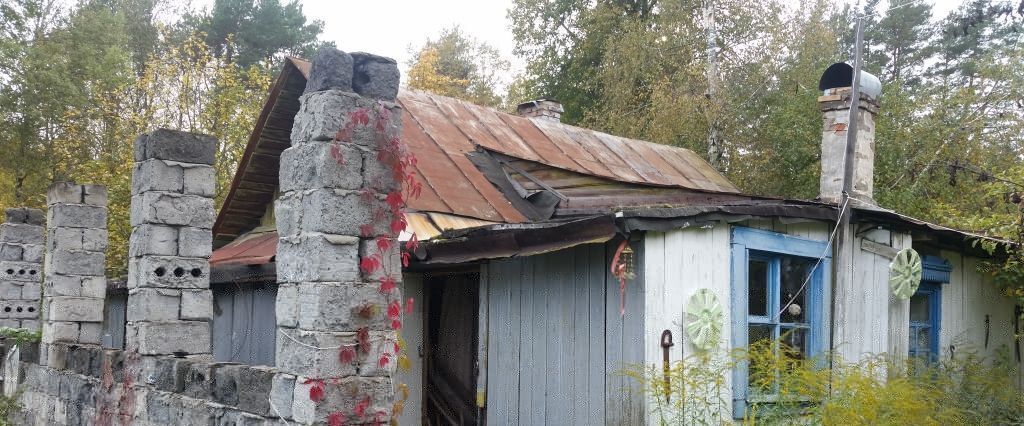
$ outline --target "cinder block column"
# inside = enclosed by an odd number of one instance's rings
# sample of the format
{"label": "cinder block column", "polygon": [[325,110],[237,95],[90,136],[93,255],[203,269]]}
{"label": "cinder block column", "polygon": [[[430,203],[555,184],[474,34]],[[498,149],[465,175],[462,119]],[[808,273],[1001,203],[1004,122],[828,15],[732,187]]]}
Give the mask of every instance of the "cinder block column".
{"label": "cinder block column", "polygon": [[144,355],[163,355],[168,354],[209,356],[211,349],[212,294],[209,288],[209,259],[212,249],[212,227],[214,220],[214,170],[212,166],[216,148],[216,140],[209,136],[164,129],[159,129],[140,136],[135,142],[135,163],[132,179],[131,217],[132,233],[130,237],[126,342],[128,349]]}
{"label": "cinder block column", "polygon": [[35,330],[39,329],[39,303],[41,295],[41,284],[43,276],[44,238],[44,216],[42,210],[23,208],[13,208],[5,210],[5,222],[0,225],[0,327],[21,328]]}
{"label": "cinder block column", "polygon": [[[276,258],[278,275],[276,361],[279,371],[297,376],[292,414],[295,421],[306,424],[327,422],[330,413],[340,413],[350,425],[388,419],[392,409],[397,335],[388,311],[401,299],[398,290],[381,285],[385,273],[398,282],[401,278],[401,265],[396,243],[385,255],[376,258],[382,266],[371,273],[361,271],[359,263],[378,252],[377,238],[395,240],[389,228],[394,215],[385,201],[387,194],[400,188],[381,160],[382,144],[399,134],[401,113],[394,101],[397,94],[399,75],[395,61],[372,55],[325,49],[317,53],[292,131],[291,146],[282,153],[280,165],[280,195],[274,207],[280,240]],[[310,387],[322,386],[324,399],[311,401]],[[334,140],[342,129],[342,141]]]}
{"label": "cinder block column", "polygon": [[100,344],[106,286],[105,269],[105,252],[108,243],[107,220],[107,192],[105,187],[100,185],[81,185],[63,182],[50,186],[47,195],[47,234],[45,264],[46,275],[43,291],[43,325],[42,342],[47,347],[56,342],[96,345]]}

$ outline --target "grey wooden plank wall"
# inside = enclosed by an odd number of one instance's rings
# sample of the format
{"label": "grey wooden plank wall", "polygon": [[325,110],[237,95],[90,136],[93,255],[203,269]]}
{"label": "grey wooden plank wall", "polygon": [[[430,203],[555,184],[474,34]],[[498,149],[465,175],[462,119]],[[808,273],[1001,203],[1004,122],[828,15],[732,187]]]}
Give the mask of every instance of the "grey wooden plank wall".
{"label": "grey wooden plank wall", "polygon": [[124,349],[125,345],[126,310],[127,302],[127,292],[108,293],[105,303],[104,310],[104,319],[101,336],[103,347],[118,349]]}
{"label": "grey wooden plank wall", "polygon": [[236,362],[252,365],[275,365],[275,337],[276,325],[275,302],[277,290],[275,284],[232,284],[213,287],[214,305],[214,317],[212,323],[212,339],[214,359],[223,362]]}
{"label": "grey wooden plank wall", "polygon": [[[620,316],[619,282],[608,273],[610,260],[617,243],[585,245],[542,255],[491,262],[486,269],[489,291],[488,302],[487,424],[492,425],[556,425],[642,424],[643,400],[636,383],[622,374],[623,368],[643,362],[643,309],[642,276],[628,283],[626,290],[626,315]],[[639,251],[636,265],[643,265]],[[637,250],[643,244],[633,244]]]}

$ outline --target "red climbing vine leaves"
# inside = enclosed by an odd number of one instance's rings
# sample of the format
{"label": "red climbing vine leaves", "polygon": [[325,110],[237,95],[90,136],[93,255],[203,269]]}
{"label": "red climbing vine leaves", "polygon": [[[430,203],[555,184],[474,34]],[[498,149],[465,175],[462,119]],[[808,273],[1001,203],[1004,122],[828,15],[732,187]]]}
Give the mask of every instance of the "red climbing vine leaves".
{"label": "red climbing vine leaves", "polygon": [[[387,172],[371,183],[372,188],[364,188],[359,193],[361,200],[372,207],[369,222],[359,225],[359,235],[365,239],[372,239],[376,249],[373,253],[361,252],[359,267],[365,277],[380,272],[379,292],[387,298],[386,317],[395,331],[401,329],[403,312],[410,315],[413,311],[413,298],[407,299],[403,308],[401,297],[396,291],[401,271],[394,271],[392,263],[385,261],[398,248],[403,268],[408,266],[413,252],[419,249],[420,242],[415,233],[407,231],[408,221],[404,212],[409,200],[420,196],[422,186],[413,171],[417,164],[417,160],[400,138],[393,134],[392,120],[394,115],[385,102],[380,102],[372,108],[361,108],[350,111],[344,125],[336,134],[330,150],[331,159],[344,166],[346,150],[341,145],[352,142],[361,127],[373,127],[377,161]],[[337,360],[342,364],[353,364],[370,355],[372,343],[369,328],[363,325],[356,330],[356,344],[339,346]],[[351,409],[351,416],[339,410],[331,413],[326,418],[328,426],[340,426],[349,421],[365,422],[371,401],[370,396],[363,396]],[[385,349],[387,342],[393,344],[394,352],[383,351],[376,361],[379,368],[387,368],[397,358],[401,362],[399,339],[390,338],[376,343]],[[384,306],[369,302],[354,308],[354,313],[364,320],[371,321],[381,315]],[[318,403],[323,399],[325,382],[320,379],[309,379],[311,400]],[[388,187],[388,176],[400,185],[400,189],[388,191],[381,199],[374,189]],[[385,424],[388,413],[378,409],[373,415],[373,424]],[[405,396],[395,403],[395,413],[404,405]],[[409,236],[404,245],[399,244],[399,236]],[[335,377],[329,382],[333,386],[342,386]],[[385,230],[390,231],[389,235],[381,235]]]}

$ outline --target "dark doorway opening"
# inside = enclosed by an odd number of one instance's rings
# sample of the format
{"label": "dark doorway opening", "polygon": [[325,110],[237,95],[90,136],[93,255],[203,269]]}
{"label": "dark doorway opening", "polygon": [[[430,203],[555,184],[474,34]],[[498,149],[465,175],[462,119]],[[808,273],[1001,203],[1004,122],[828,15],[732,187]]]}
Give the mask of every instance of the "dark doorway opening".
{"label": "dark doorway opening", "polygon": [[427,274],[424,281],[426,327],[425,334],[425,374],[424,405],[425,425],[476,425],[480,417],[475,402],[478,371],[477,351],[478,345],[479,288],[480,279],[479,272],[460,273]]}

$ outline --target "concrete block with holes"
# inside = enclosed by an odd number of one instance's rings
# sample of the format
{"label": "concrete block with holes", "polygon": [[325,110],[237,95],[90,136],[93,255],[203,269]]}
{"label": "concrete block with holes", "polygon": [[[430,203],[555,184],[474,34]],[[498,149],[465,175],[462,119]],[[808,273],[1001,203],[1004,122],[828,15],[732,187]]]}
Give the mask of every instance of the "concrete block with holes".
{"label": "concrete block with holes", "polygon": [[42,252],[46,228],[42,227],[44,215],[42,211],[28,208],[5,209],[4,223],[0,224],[0,318],[2,326],[15,328],[38,327],[39,309],[41,297],[40,288],[43,276],[43,257]]}
{"label": "concrete block with holes", "polygon": [[[47,274],[42,286],[42,322],[43,342],[49,344],[57,342],[98,346],[103,317],[105,290],[105,251],[107,247],[107,192],[104,186],[60,182],[51,186],[47,194],[46,234],[45,252],[43,261]],[[23,294],[30,292],[34,288],[23,288]],[[52,359],[46,361],[61,362],[57,357]]]}
{"label": "concrete block with holes", "polygon": [[209,256],[212,251],[212,227],[214,219],[214,170],[211,166],[217,143],[213,137],[159,128],[136,139],[131,208],[132,233],[129,246],[128,301],[126,344],[128,349],[148,356],[175,353],[186,355],[209,355],[211,350],[210,339],[210,322],[212,318],[212,294],[209,288]]}

